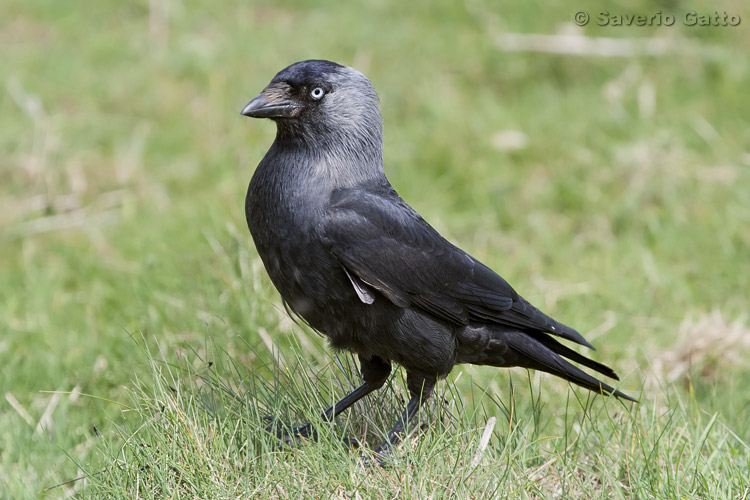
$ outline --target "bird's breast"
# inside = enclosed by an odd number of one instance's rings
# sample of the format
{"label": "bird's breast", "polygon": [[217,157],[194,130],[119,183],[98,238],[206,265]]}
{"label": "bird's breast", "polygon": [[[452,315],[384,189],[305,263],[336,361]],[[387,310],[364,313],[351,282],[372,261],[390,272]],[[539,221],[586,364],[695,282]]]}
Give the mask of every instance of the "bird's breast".
{"label": "bird's breast", "polygon": [[319,218],[323,216],[320,206],[320,201],[309,188],[293,189],[270,182],[260,182],[254,177],[248,190],[246,202],[246,216],[249,229],[260,257],[272,282],[291,309],[316,328],[326,333],[325,318],[337,314],[336,309],[345,307],[357,295],[351,287],[341,266],[325,248],[317,231]]}

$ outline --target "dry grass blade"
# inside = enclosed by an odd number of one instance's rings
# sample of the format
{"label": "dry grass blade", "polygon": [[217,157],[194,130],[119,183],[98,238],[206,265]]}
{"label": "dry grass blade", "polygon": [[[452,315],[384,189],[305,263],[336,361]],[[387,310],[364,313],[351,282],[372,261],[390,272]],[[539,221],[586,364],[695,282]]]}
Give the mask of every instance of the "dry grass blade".
{"label": "dry grass blade", "polygon": [[488,420],[482,435],[480,439],[478,448],[472,460],[472,467],[476,467],[479,463],[484,452],[489,442],[493,430],[496,423],[496,418],[491,416]]}

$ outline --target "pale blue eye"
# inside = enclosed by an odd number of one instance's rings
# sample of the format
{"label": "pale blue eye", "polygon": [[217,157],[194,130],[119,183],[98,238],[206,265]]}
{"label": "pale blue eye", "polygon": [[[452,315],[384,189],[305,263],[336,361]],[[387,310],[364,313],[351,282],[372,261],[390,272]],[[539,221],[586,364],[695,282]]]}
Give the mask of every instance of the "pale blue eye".
{"label": "pale blue eye", "polygon": [[318,87],[311,91],[311,97],[316,100],[318,100],[322,98],[324,94],[324,90],[322,88]]}

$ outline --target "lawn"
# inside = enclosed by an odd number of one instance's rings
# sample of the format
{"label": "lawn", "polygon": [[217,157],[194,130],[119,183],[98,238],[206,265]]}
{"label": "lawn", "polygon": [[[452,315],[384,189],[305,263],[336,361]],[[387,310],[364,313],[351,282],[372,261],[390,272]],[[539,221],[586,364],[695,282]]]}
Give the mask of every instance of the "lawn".
{"label": "lawn", "polygon": [[[644,1],[553,3],[466,1],[277,2],[0,0],[0,481],[0,498],[723,498],[750,499],[750,93],[750,9],[741,1],[669,3],[659,9]],[[445,380],[387,469],[370,470],[359,463],[363,452],[343,445],[344,435],[375,444],[394,422],[406,394],[400,369],[382,392],[368,398],[332,424],[320,423],[320,441],[280,449],[265,428],[268,414],[288,422],[316,421],[319,410],[359,383],[352,356],[328,350],[323,339],[287,317],[249,238],[243,213],[246,184],[275,135],[273,123],[240,117],[239,111],[284,66],[306,58],[326,58],[355,67],[369,76],[380,95],[385,127],[385,171],[400,194],[444,235],[503,275],[519,292],[552,316],[578,329],[598,348],[593,357],[621,374],[620,389],[641,399],[637,406],[598,396],[537,373],[461,365]],[[675,16],[672,25],[603,26],[602,17],[660,13]],[[742,17],[739,26],[687,26],[691,12]],[[575,26],[578,10],[590,15],[586,27]]]}

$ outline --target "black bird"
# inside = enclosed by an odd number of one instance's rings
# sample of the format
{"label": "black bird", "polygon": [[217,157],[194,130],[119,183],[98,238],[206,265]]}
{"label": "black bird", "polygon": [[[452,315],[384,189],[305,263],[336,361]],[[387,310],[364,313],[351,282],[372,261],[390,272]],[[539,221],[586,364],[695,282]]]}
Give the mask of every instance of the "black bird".
{"label": "black bird", "polygon": [[[560,343],[555,336],[594,349],[577,331],[549,317],[520,296],[502,277],[446,240],[398,195],[384,175],[382,125],[377,95],[370,81],[360,71],[325,60],[309,60],[296,63],[280,71],[263,91],[243,108],[242,115],[275,120],[278,134],[250,181],[245,206],[248,226],[264,266],[287,307],[316,330],[329,337],[331,346],[358,354],[364,383],[322,414],[328,421],[363,397],[385,385],[394,361],[405,368],[411,400],[377,453],[379,457],[398,442],[404,425],[430,396],[439,377],[445,377],[456,364],[467,363],[505,367],[516,366],[542,370],[599,393],[610,393],[627,400],[636,401],[571,364],[568,359],[617,380],[616,372]],[[312,437],[315,431],[309,423],[294,430],[294,436]]]}

